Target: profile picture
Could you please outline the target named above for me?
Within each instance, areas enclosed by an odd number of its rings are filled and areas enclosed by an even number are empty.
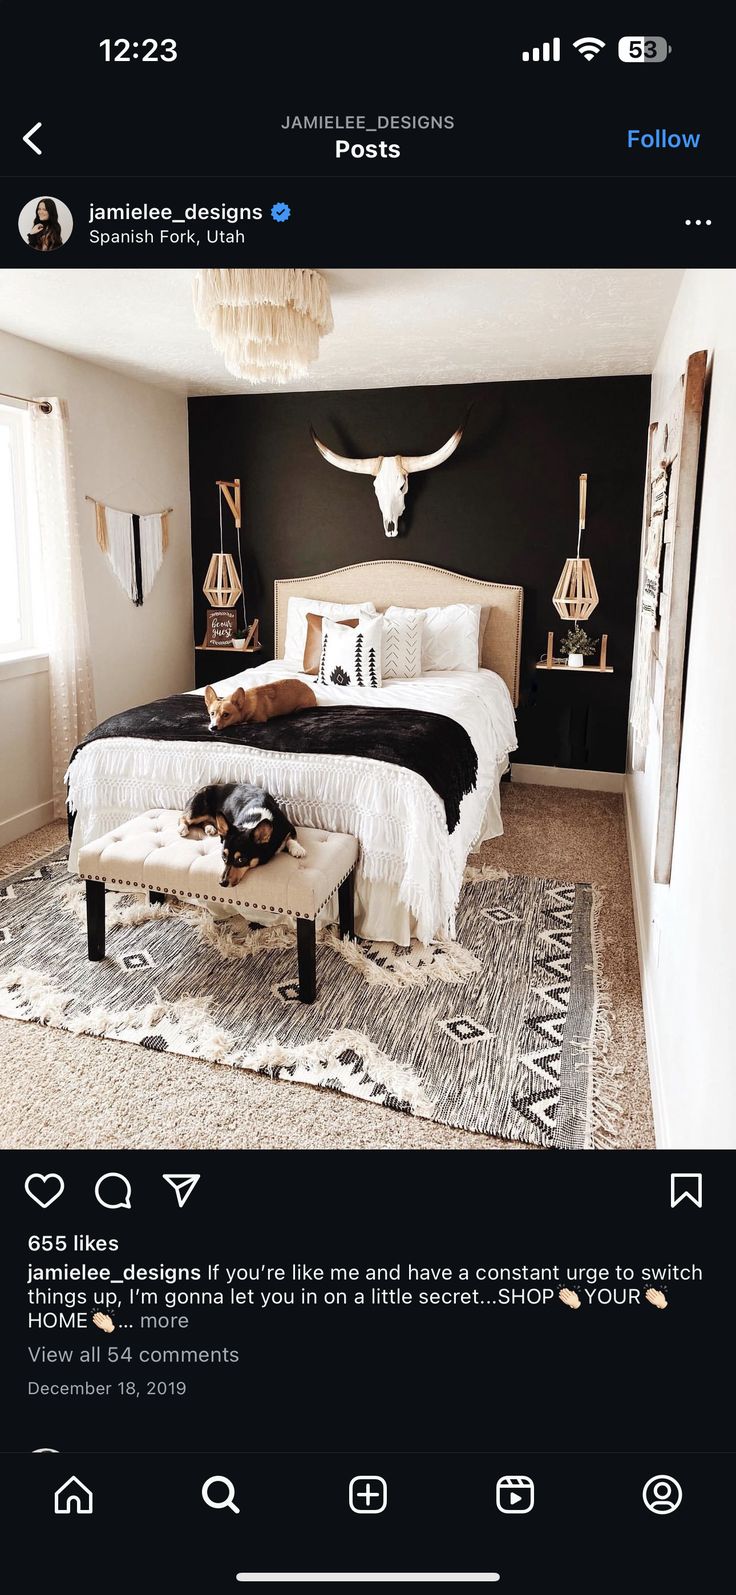
[[[21,236],[30,247],[41,252],[49,252],[59,249],[68,242],[73,230],[73,218],[68,206],[62,201],[50,196],[41,196],[28,202],[21,211],[18,224]]]

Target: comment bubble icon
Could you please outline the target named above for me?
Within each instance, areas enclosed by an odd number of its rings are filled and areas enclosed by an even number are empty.
[[[94,1188],[96,1200],[106,1209],[113,1210],[122,1208],[131,1209],[132,1188],[126,1176],[118,1172],[110,1171],[102,1175],[97,1181]]]

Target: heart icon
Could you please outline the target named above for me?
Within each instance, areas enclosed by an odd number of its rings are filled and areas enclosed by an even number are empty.
[[[48,1208],[61,1196],[64,1190],[64,1182],[61,1176],[55,1173],[43,1174],[37,1172],[28,1176],[25,1182],[25,1190],[28,1196],[42,1208]],[[51,1181],[51,1192],[43,1193],[43,1188],[48,1186]]]

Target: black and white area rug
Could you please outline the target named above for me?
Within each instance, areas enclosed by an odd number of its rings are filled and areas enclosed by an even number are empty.
[[[144,897],[107,894],[107,957],[101,964],[87,961],[83,885],[67,873],[64,853],[0,881],[0,1014],[264,1073],[276,1081],[303,1083],[353,1095],[381,1106],[498,1137],[561,1149],[616,1146],[618,1077],[608,1058],[609,1018],[601,986],[596,926],[598,906],[591,886],[469,869],[457,914],[457,940],[403,951],[378,943],[341,944],[332,929],[323,930],[317,955],[318,998],[313,1006],[297,1002],[295,936],[291,925],[251,926],[238,917],[217,922],[203,909],[173,903],[151,906]]]

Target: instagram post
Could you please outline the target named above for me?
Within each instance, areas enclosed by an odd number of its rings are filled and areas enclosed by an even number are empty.
[[[675,977],[701,953],[675,911],[674,853],[692,834],[696,874],[709,843],[698,760],[688,788],[685,704],[694,702],[692,574],[704,503],[720,526],[729,465],[703,443],[713,380],[708,348],[685,350],[696,326],[727,336],[735,278],[729,271],[519,269],[319,271],[156,268],[117,277],[117,325],[109,325],[109,272],[78,270],[3,274],[3,379],[12,391],[43,390],[49,400],[3,399],[6,651],[12,671],[5,866],[1,1009],[20,1039],[4,1105],[6,1145],[304,1147],[497,1146],[651,1150],[660,1131],[687,1146],[733,1139],[728,1056],[715,1045],[702,1054],[703,1018]],[[728,871],[709,888],[707,935],[723,946],[716,905]],[[88,1060],[96,1098],[78,1118],[77,1071]],[[676,1072],[677,1092],[652,1068],[652,1033]],[[416,453],[374,452],[390,436]],[[644,1006],[668,994],[647,1031]],[[57,634],[59,655],[32,646]],[[472,382],[482,364],[502,376]]]
[[[728,658],[735,584],[736,261],[723,104],[704,87],[705,42],[690,29],[619,37],[616,22],[575,34],[527,19],[500,23],[484,92],[479,66],[429,60],[423,93],[368,85],[364,62],[336,96],[321,67],[307,94],[274,74],[241,104],[218,88],[216,44],[183,25],[159,40],[126,19],[127,40],[49,24],[59,69],[87,95],[62,124],[7,74],[8,157],[0,231],[0,1191],[4,1204],[1,1470],[10,1568],[34,1546],[20,1586],[34,1593],[97,1572],[106,1589],[224,1590],[248,1583],[493,1583],[527,1595],[560,1568],[603,1589],[690,1588],[724,1558],[734,1467],[730,1362],[736,1057],[729,1003],[733,965],[735,723]],[[234,20],[233,61],[272,48],[267,27]]]

